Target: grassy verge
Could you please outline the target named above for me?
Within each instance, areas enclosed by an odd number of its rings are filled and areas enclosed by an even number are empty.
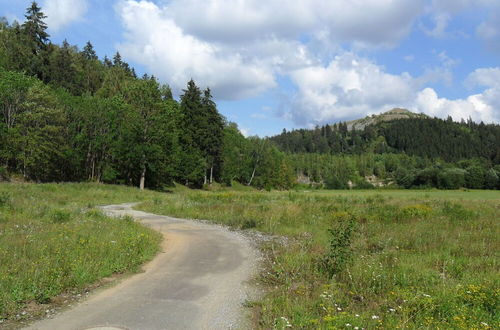
[[[160,214],[211,220],[238,228],[254,228],[260,231],[289,237],[287,244],[270,243],[262,248],[270,260],[261,280],[269,286],[269,293],[260,303],[260,327],[265,328],[417,328],[499,328],[500,279],[499,274],[499,225],[500,193],[496,191],[408,191],[310,192],[262,192],[228,191],[210,192],[186,190],[172,194],[159,195],[141,205],[141,209]]]
[[[50,303],[52,298],[69,290],[82,290],[89,285],[113,274],[138,270],[140,265],[154,256],[158,250],[161,238],[159,234],[128,219],[117,219],[107,217],[93,207],[97,205],[144,200],[158,194],[151,192],[140,192],[136,189],[123,187],[88,184],[0,184],[0,319],[20,319],[30,316],[20,312],[28,305]]]

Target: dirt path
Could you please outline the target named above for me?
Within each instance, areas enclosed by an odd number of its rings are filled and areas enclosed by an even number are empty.
[[[130,215],[147,225],[163,233],[165,237],[163,252],[145,267],[145,272],[133,276],[112,288],[97,293],[75,307],[59,314],[50,319],[39,321],[27,329],[67,330],[74,329],[137,329],[225,329],[246,328],[242,306],[251,291],[246,282],[251,278],[255,271],[258,254],[246,239],[240,235],[217,226],[163,216],[132,210],[133,204],[103,206],[106,213],[113,216]]]

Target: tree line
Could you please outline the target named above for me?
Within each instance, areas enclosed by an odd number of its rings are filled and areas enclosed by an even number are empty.
[[[243,137],[236,124],[227,121],[218,111],[209,88],[200,89],[193,80],[188,82],[179,99],[174,99],[170,86],[160,84],[154,76],[146,74],[139,78],[133,67],[124,61],[118,52],[111,58],[99,59],[90,40],[81,50],[65,41],[60,45],[51,43],[44,14],[35,1],[27,10],[25,23],[21,24],[0,19],[0,180],[18,175],[35,182],[92,181],[161,189],[177,182],[197,188],[216,182],[229,185],[235,182],[259,188],[288,189],[299,183],[317,187],[344,189],[355,187],[368,188],[382,184],[402,187],[475,188],[500,188],[500,125],[475,123],[470,119],[459,123],[435,118],[420,118],[397,120],[367,126],[361,130],[350,130],[346,123],[291,131],[269,138]]]
[[[134,185],[158,189],[171,185],[175,181],[194,187],[219,182],[230,184],[234,181],[258,187],[290,188],[294,179],[284,154],[273,145],[257,138],[245,138],[234,123],[228,122],[218,111],[209,88],[201,90],[193,80],[189,81],[179,100],[175,100],[169,86],[160,84],[156,78],[146,74],[139,78],[133,68],[116,53],[111,60],[106,56],[100,61],[90,41],[81,50],[65,41],[60,46],[50,42],[44,15],[37,3],[33,2],[26,12],[26,20],[22,25],[15,22],[10,24],[3,18],[0,23],[0,177],[18,174],[29,180],[38,182],[57,181],[91,181]]]

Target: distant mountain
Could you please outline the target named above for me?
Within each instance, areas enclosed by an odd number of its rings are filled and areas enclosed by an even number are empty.
[[[406,109],[399,108],[395,108],[388,111],[377,115],[373,115],[360,119],[350,121],[346,122],[348,130],[364,130],[365,126],[374,125],[383,122],[399,119],[429,118],[424,114],[420,114],[414,113]]]

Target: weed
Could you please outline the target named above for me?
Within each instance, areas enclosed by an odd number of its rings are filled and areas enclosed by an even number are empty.
[[[321,262],[321,268],[331,277],[345,270],[346,267],[352,259],[353,253],[351,245],[356,227],[356,221],[353,215],[343,212],[333,214],[332,219],[333,225],[328,231],[330,235],[329,240],[329,247],[327,252]]]
[[[11,195],[7,192],[0,192],[0,207],[1,207],[5,206],[9,204],[11,200]]]
[[[72,216],[70,212],[64,210],[56,209],[57,210],[53,210],[50,216],[52,223],[59,224],[65,223],[70,221]]]

